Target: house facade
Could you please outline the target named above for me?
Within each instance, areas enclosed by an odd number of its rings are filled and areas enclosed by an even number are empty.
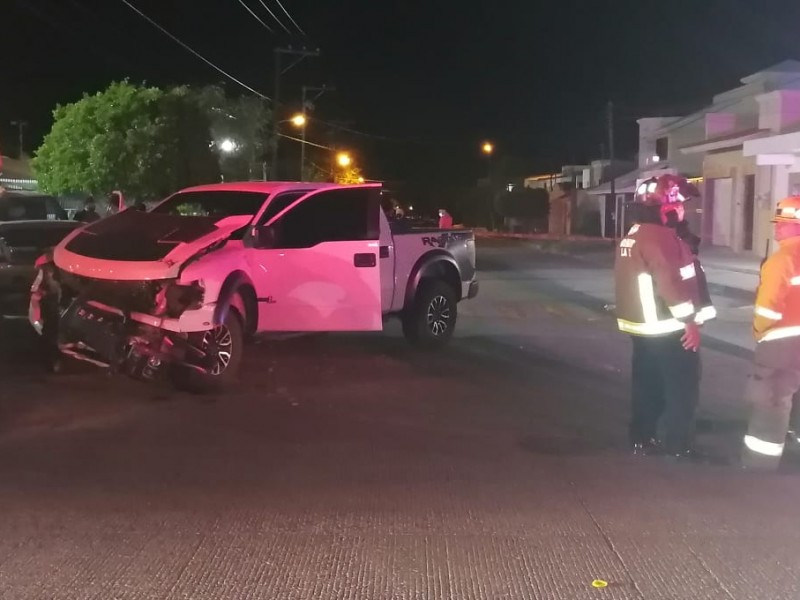
[[[712,105],[703,110],[704,138],[683,145],[680,150],[684,157],[702,158],[703,196],[699,231],[705,244],[729,248],[735,251],[762,255],[772,241],[772,228],[770,221],[776,202],[789,193],[793,185],[800,182],[793,174],[795,157],[779,156],[781,147],[788,148],[785,136],[800,127],[800,62],[787,61],[743,78],[741,86],[715,96]]]
[[[585,184],[591,180],[591,165],[564,165],[560,172],[540,174],[524,178],[524,187],[529,188],[539,188],[551,191],[559,184],[568,184],[578,188],[582,188],[589,187]]]
[[[0,187],[11,190],[22,190],[35,191],[38,185],[31,168],[29,159],[15,159],[5,156],[0,156]]]
[[[682,175],[700,188],[703,198],[687,205],[686,215],[691,227],[702,239],[704,244],[729,248],[734,251],[763,254],[768,241],[773,237],[770,220],[778,200],[795,191],[800,194],[800,62],[786,61],[739,80],[742,85],[714,96],[710,104],[689,115],[639,119],[639,142],[637,168],[615,179],[615,195],[611,195],[610,184],[606,183],[590,190],[590,194],[604,197],[608,218],[604,232],[607,237],[610,226],[619,236],[628,224],[625,209],[639,183],[648,178],[668,173]]]
[[[753,195],[756,249],[760,253],[764,252],[768,241],[772,240],[772,227],[769,221],[774,214],[777,203],[782,199],[790,195],[800,195],[800,89],[786,88],[766,93],[759,97],[760,111],[759,125],[762,135],[744,142],[743,147],[744,156],[755,163],[754,191]],[[800,81],[792,80],[791,85],[799,87]]]
[[[608,203],[605,197],[592,194],[597,186],[607,181],[613,176],[617,176],[630,170],[633,166],[632,162],[625,161],[593,160],[588,165],[564,165],[560,172],[536,175],[524,179],[524,187],[545,189],[551,194],[551,198],[569,194],[571,201],[568,231],[588,235],[605,236],[607,222],[610,218],[609,208],[614,203]],[[608,230],[612,231],[613,225],[608,225]]]

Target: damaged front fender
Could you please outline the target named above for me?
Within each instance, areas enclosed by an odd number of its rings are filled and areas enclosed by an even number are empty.
[[[52,311],[51,303],[55,308],[55,313],[57,317],[61,291],[55,276],[55,266],[53,262],[52,252],[48,252],[39,257],[35,263],[37,274],[31,287],[28,314],[29,322],[39,335],[44,335],[44,322],[47,316],[45,312]]]

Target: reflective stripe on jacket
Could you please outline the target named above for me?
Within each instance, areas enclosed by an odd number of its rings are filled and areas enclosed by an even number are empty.
[[[695,316],[695,320],[698,324],[702,324],[717,317],[717,313],[712,301],[704,269],[696,257],[694,261],[697,280],[698,310]]]
[[[758,342],[797,336],[800,335],[800,237],[795,237],[780,242],[779,249],[762,264],[760,279],[755,306],[753,326],[754,334]]]
[[[682,330],[686,321],[697,318],[700,306],[698,289],[696,261],[686,243],[681,240],[672,228],[654,224],[639,224],[632,227],[628,234],[619,244],[615,264],[616,306],[619,330],[627,333],[644,336],[658,336]]]

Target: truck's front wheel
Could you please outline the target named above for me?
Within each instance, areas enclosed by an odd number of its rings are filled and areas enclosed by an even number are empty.
[[[421,347],[430,348],[437,348],[447,343],[453,335],[457,318],[457,301],[455,292],[450,285],[443,281],[434,280],[423,282],[418,291],[411,306],[406,309],[402,317],[403,333],[410,342]]]
[[[230,309],[223,321],[211,331],[189,334],[189,343],[203,353],[204,357],[196,361],[189,356],[189,361],[197,363],[198,369],[190,367],[180,367],[176,375],[176,383],[179,387],[195,393],[204,393],[221,390],[232,383],[237,379],[244,348],[244,338],[241,318],[236,310]]]

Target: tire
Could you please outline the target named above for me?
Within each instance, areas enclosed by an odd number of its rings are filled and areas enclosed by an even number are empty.
[[[433,349],[439,348],[447,344],[452,336],[455,329],[457,318],[457,301],[456,294],[450,285],[443,281],[438,280],[422,281],[411,305],[402,315],[402,327],[404,335],[409,342],[422,348]]]
[[[220,391],[230,386],[237,380],[244,349],[244,333],[243,320],[238,311],[232,308],[227,313],[222,323],[210,331],[190,334],[189,343],[204,350],[210,347],[211,352],[205,365],[201,365],[209,371],[205,372],[182,366],[176,369],[173,379],[176,387],[194,393],[200,394]]]

